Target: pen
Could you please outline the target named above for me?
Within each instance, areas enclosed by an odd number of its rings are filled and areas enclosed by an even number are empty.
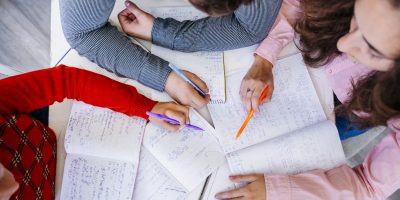
[[[150,112],[146,112],[147,115],[153,117],[166,121],[171,124],[178,125],[180,124],[179,121],[178,121],[174,119],[170,118],[167,116],[161,114]],[[200,128],[200,127],[189,124],[185,124],[185,127],[190,128],[195,130],[204,131],[204,129]]]
[[[254,109],[252,107],[250,111],[250,112],[246,118],[243,124],[236,135],[235,140],[237,140],[240,136],[247,125],[249,121],[252,117],[254,113]],[[271,85],[267,85],[266,87],[261,94],[258,101],[259,103],[260,105],[261,103],[266,96],[269,90],[270,86]]]
[[[194,83],[184,74],[181,70],[171,63],[169,63],[169,67],[179,76],[182,78],[191,85],[204,97],[207,95]]]

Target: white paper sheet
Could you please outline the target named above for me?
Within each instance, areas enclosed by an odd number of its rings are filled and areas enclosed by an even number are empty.
[[[235,187],[234,183],[230,181],[229,176],[232,175],[230,168],[227,161],[225,161],[225,163],[221,166],[214,172],[213,172],[208,181],[205,190],[201,199],[202,200],[216,200],[215,195],[216,194],[220,192],[222,192],[234,189]]]
[[[139,164],[140,147],[143,139],[144,129],[147,122],[143,118],[131,117],[103,108],[96,107],[79,102],[75,102],[73,105],[64,141],[67,154],[67,158],[64,167],[64,174],[60,199],[131,199],[137,171]]]
[[[81,102],[74,102],[71,112],[65,138],[65,147],[67,153],[83,154],[127,161],[138,164],[140,148],[143,137],[146,120],[141,118],[128,116],[105,108],[101,108],[85,104]]]
[[[295,174],[316,169],[330,169],[345,163],[345,157],[336,127],[331,121],[326,121],[308,127],[292,133],[284,135],[274,139],[228,154],[227,157],[232,173],[236,175],[243,174],[261,173],[276,174]]]
[[[180,69],[190,71],[198,76],[207,84],[211,98],[211,104],[225,103],[225,79],[223,57],[223,52],[202,52],[186,53],[175,51],[154,45],[152,45],[151,52],[154,54],[175,65]],[[180,21],[189,19],[194,20],[207,16],[193,7],[163,7],[161,8],[154,8],[150,11],[154,16],[159,17],[166,18],[168,17],[176,19]],[[171,99],[167,94],[154,91],[152,97],[160,101],[170,101]]]
[[[116,160],[106,160],[101,158],[89,156],[85,156],[74,154],[68,154],[65,163],[63,182],[60,199],[65,200],[86,200],[90,199],[103,200],[115,199],[116,200],[130,200],[132,196],[137,166],[129,163]]]
[[[186,190],[165,168],[145,147],[142,147],[138,172],[138,176],[136,180],[135,187],[132,199],[137,200],[160,200],[165,199],[184,200],[188,195]]]
[[[260,107],[262,113],[255,113],[239,139],[235,141],[234,139],[237,132],[243,123],[247,115],[242,104],[239,93],[240,84],[245,72],[233,74],[227,77],[227,100],[225,104],[217,105],[208,105],[216,130],[216,134],[222,147],[226,153],[228,153],[262,142],[307,126],[326,120],[326,117],[320,103],[306,68],[302,60],[301,55],[298,54],[278,61],[274,68],[274,76],[275,88],[272,100],[271,102]]]
[[[147,126],[143,144],[151,153],[188,191],[192,191],[197,185],[204,181],[207,176],[209,175],[223,163],[224,159],[224,155],[216,139],[207,124],[204,124],[198,115],[194,113],[196,111],[190,110],[190,123],[197,126],[201,127],[207,131],[202,132],[186,128],[175,133],[158,127],[152,124]]]

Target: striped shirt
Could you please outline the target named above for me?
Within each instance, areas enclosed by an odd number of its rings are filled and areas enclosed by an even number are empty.
[[[140,47],[132,43],[129,38],[119,31],[108,22],[116,0],[60,0],[61,21],[65,37],[73,49],[77,50],[79,54],[96,63],[100,66],[118,75],[133,79],[149,87],[160,91],[164,90],[166,81],[171,71],[168,66],[168,62],[147,52]],[[274,22],[283,0],[254,0],[251,4],[242,6],[230,15],[219,17],[209,17],[193,21],[184,21],[180,22],[170,18],[166,19],[157,18],[153,26],[152,37],[152,43],[172,49],[187,52],[204,50],[211,51],[221,51],[253,45],[261,41],[265,38]]]

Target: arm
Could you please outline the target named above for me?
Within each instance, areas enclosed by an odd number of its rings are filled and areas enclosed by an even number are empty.
[[[233,49],[253,45],[263,40],[271,28],[281,6],[281,0],[255,0],[249,5],[242,6],[231,15],[219,17],[208,17],[194,21],[186,21],[180,22],[170,18],[165,19],[157,18],[154,23],[151,35],[152,41],[155,44],[175,50],[190,52],[191,51],[200,51],[204,50],[211,51],[217,51]]]
[[[306,173],[290,176],[277,176],[265,175],[266,180],[267,200],[284,199],[323,199],[327,200],[342,199],[358,199],[362,200],[373,199],[385,199],[398,189],[400,188],[400,137],[399,133],[391,133],[382,140],[368,155],[363,164],[352,169],[347,166],[343,166],[327,171],[318,170]]]
[[[295,24],[295,22],[301,14],[302,12],[300,8],[300,4],[299,0],[284,0],[279,14],[268,36],[267,36],[256,50],[255,53],[260,56],[267,60],[273,64],[276,62],[278,56],[284,47],[292,41],[294,37],[294,32],[293,27]]]
[[[120,76],[128,77],[159,91],[163,91],[168,77],[171,71],[167,62],[145,51],[140,47],[134,44],[115,27],[108,23],[108,19],[114,6],[115,0],[61,0],[60,5],[62,26],[65,36],[71,47],[77,50],[82,55],[86,57],[90,60]]]
[[[101,75],[88,71],[61,65],[61,66],[20,75],[7,78],[0,81],[0,113],[26,113],[52,104],[56,101],[61,103],[65,98],[74,99],[96,106],[109,108],[115,111],[123,113],[130,116],[138,116],[147,119],[146,111],[150,111],[156,103],[140,94],[137,91],[134,87],[120,83]]]

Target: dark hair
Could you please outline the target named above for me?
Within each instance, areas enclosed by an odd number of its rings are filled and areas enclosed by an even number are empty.
[[[397,61],[395,65],[391,70],[384,72],[372,72],[357,82],[357,84],[353,83],[353,91],[348,101],[336,108],[339,113],[347,115],[355,125],[361,128],[367,128],[382,125],[386,125],[388,120],[396,117],[400,117],[400,61]],[[354,111],[363,113],[354,113]]]
[[[349,31],[351,19],[354,11],[354,0],[302,0],[302,7],[304,10],[304,14],[296,24],[295,29],[300,35],[298,47],[302,52],[305,63],[312,67],[316,67],[324,65],[330,62],[337,56],[341,54],[336,47],[338,40]],[[353,91],[348,100],[336,108],[337,112],[350,118],[350,120],[360,128],[367,128],[386,124],[389,119],[400,117],[400,61],[398,60],[393,68],[386,72],[373,72],[360,79],[357,83],[353,82]],[[400,0],[390,0],[394,7],[400,8]]]
[[[316,67],[324,65],[330,62],[334,58],[340,54],[336,46],[339,39],[349,31],[351,19],[353,15],[354,1],[348,0],[304,0],[300,3],[305,14],[296,22],[295,30],[300,35],[298,47],[303,54],[304,62],[311,67]]]
[[[226,15],[231,13],[235,11],[240,5],[244,4],[248,4],[252,2],[254,0],[189,0],[193,6],[202,11],[205,12],[210,15],[218,15],[218,16],[222,15]]]

